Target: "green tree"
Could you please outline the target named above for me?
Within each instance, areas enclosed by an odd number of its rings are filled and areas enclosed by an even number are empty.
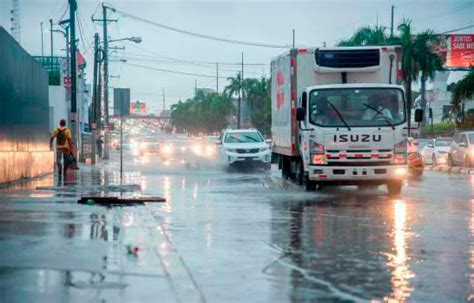
[[[338,46],[364,46],[383,45],[392,44],[388,42],[391,40],[386,36],[386,27],[382,26],[375,26],[373,27],[367,26],[358,29],[353,35],[353,36],[346,40],[341,40],[338,44]]]
[[[198,91],[194,97],[189,99],[184,102],[180,101],[171,107],[171,120],[174,127],[179,131],[184,131],[192,134],[205,133],[210,133],[220,131],[228,125],[228,118],[234,109],[231,100],[226,94],[210,93]]]
[[[439,43],[439,39],[437,35],[436,36],[432,30],[427,30],[423,32],[416,35],[413,44],[413,57],[418,70],[420,74],[421,92],[421,105],[424,111],[426,108],[427,103],[426,98],[426,81],[429,79],[433,80],[435,75],[436,71],[441,69],[442,65],[441,60],[438,54],[433,51],[433,46]]]
[[[471,67],[469,72],[463,79],[456,83],[453,89],[451,102],[453,106],[453,111],[459,114],[461,105],[465,101],[471,99],[474,95],[474,67]]]

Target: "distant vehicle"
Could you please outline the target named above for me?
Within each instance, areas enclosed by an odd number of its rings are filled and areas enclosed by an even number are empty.
[[[310,190],[327,185],[386,185],[390,195],[400,195],[403,182],[407,174],[407,121],[405,92],[401,84],[401,72],[402,46],[368,46],[362,47],[309,48],[292,49],[273,59],[271,63],[271,89],[273,153],[279,158],[279,165],[283,177],[290,179]],[[414,115],[417,122],[422,119],[423,113],[418,109]]]
[[[446,164],[448,160],[448,153],[453,140],[450,138],[439,138],[435,139],[429,139],[427,143],[422,149],[421,153],[424,159],[424,163],[429,164],[435,165],[442,164]]]
[[[184,164],[187,166],[198,168],[202,164],[215,160],[218,155],[217,148],[215,142],[209,142],[206,140],[166,140],[161,143],[160,154],[160,159],[163,163],[170,164]]]
[[[240,164],[253,164],[262,165],[266,168],[269,169],[271,165],[271,148],[269,144],[265,142],[264,138],[258,130],[254,129],[237,129],[233,130],[226,130],[222,136],[222,143],[221,154],[224,162],[230,166],[234,166]]]
[[[421,152],[424,147],[428,144],[429,140],[430,139],[417,139],[418,143],[418,151],[420,151]]]
[[[474,164],[474,131],[470,131],[468,132],[464,132],[456,134],[450,147],[448,154],[448,165],[452,166],[455,165],[463,165],[467,167],[472,167]]]

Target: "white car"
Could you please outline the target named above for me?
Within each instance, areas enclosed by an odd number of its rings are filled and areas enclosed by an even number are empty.
[[[455,165],[463,165],[467,167],[473,167],[474,163],[474,131],[469,131],[467,132],[459,133],[455,135],[448,154],[448,165],[452,166]]]
[[[422,155],[426,164],[438,165],[439,164],[447,164],[448,158],[448,154],[450,147],[452,143],[452,138],[438,138],[436,139],[432,139],[428,141],[427,145],[424,146],[421,152]]]
[[[244,164],[259,164],[263,165],[267,168],[270,168],[271,162],[271,148],[259,131],[255,129],[236,129],[234,130],[226,130],[223,134],[221,144],[222,144],[221,153],[224,162],[229,165]]]

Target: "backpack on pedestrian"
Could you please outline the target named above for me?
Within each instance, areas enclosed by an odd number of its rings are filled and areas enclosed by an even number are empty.
[[[57,145],[59,146],[63,146],[65,145],[67,141],[66,130],[67,130],[66,128],[62,129],[58,128],[57,131],[57,137],[56,135]]]

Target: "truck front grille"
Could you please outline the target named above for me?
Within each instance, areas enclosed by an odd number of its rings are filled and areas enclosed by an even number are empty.
[[[327,161],[327,166],[375,166],[382,166],[391,165],[391,161]]]

